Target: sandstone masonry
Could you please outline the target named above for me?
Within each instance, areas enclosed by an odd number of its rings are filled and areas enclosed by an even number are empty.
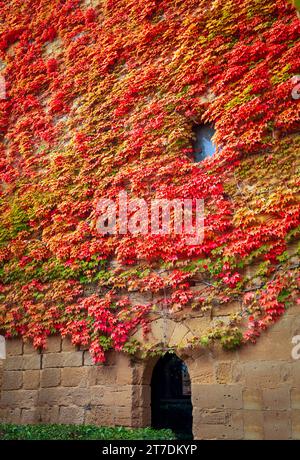
[[[94,366],[87,350],[74,348],[68,340],[62,340],[58,337],[50,337],[46,351],[42,353],[35,351],[32,346],[17,339],[7,340],[7,358],[0,361],[0,421],[11,423],[60,423],[93,424],[106,426],[119,425],[130,427],[151,426],[151,375],[158,358],[141,359],[121,353],[108,352],[107,363]],[[192,382],[193,429],[194,439],[300,439],[300,360],[294,360],[291,355],[293,336],[300,334],[300,317],[295,306],[289,310],[279,323],[263,334],[256,345],[250,345],[233,352],[226,352],[215,347],[194,352],[183,345],[178,355],[187,364]],[[188,324],[168,321],[169,340],[183,343],[187,333]],[[159,336],[159,319],[154,329],[153,334]],[[160,340],[152,335],[152,341]]]

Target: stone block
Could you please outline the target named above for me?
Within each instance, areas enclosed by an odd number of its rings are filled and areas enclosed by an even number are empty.
[[[292,439],[296,440],[300,440],[300,410],[293,410],[292,413]]]
[[[3,373],[2,390],[16,390],[21,388],[23,383],[23,375],[22,371],[5,371]]]
[[[13,338],[15,339],[7,339],[6,342],[6,352],[7,356],[11,356],[22,355],[23,351],[23,343],[22,339],[18,338]]]
[[[38,389],[40,385],[40,370],[27,370],[23,372],[23,388],[26,389]]]
[[[133,381],[134,371],[129,358],[127,355],[121,353],[120,352],[118,357],[117,355],[116,364],[116,383],[120,385],[125,385],[132,384]]]
[[[25,408],[31,409],[31,408],[36,406],[38,398],[38,392],[35,390],[25,390],[21,389],[19,390],[3,390],[1,393],[0,407],[16,408],[16,407],[20,409]]]
[[[151,389],[150,385],[133,385],[132,388],[132,404],[133,408],[141,406],[149,407],[150,409],[151,403]]]
[[[39,410],[38,408],[35,408],[31,409],[22,409],[21,416],[21,423],[24,424],[36,424],[40,422],[40,417]]]
[[[23,370],[23,356],[19,355],[21,356],[8,356],[3,365],[3,369],[8,371],[17,370]]]
[[[32,343],[33,342],[30,342],[26,341],[25,343],[24,341],[23,350],[23,354],[33,354],[37,353],[37,351],[34,347]]]
[[[19,408],[6,408],[4,409],[0,409],[0,421],[2,422],[15,424],[19,424],[21,419],[21,409]]]
[[[239,360],[243,362],[264,361],[291,361],[291,341],[289,328],[284,328],[282,321],[285,318],[281,318],[280,322],[267,331],[260,337],[258,342],[254,345],[250,344],[243,347],[238,351]],[[281,329],[276,330],[276,326],[278,327],[279,324]]]
[[[245,388],[243,391],[243,403],[244,409],[249,410],[262,410],[264,406],[262,390],[261,389],[253,388]]]
[[[63,352],[59,354],[62,356],[62,366],[65,367],[78,367],[83,365],[83,352],[81,351],[75,351],[71,352]]]
[[[89,381],[90,385],[111,385],[115,384],[117,377],[117,367],[115,366],[103,365],[98,365],[96,366],[91,366],[90,368]]]
[[[263,389],[263,395],[264,409],[276,411],[281,410],[287,410],[291,408],[290,388],[287,386],[282,386],[277,388]]]
[[[86,367],[66,367],[62,369],[62,385],[68,387],[73,387],[80,386],[84,387],[87,386],[88,380],[88,373],[89,369]]]
[[[76,424],[74,425],[83,424],[84,422],[84,416],[85,412],[83,407],[80,407],[74,406],[72,407],[60,407],[59,418],[59,423],[66,424]]]
[[[292,366],[292,371],[293,385],[295,386],[299,385],[300,379],[300,360],[296,360],[298,361],[293,361]]]
[[[117,426],[132,427],[132,407],[122,406],[120,407],[116,406],[114,412],[115,413],[114,420],[114,425]]]
[[[41,371],[41,387],[44,388],[57,387],[61,382],[61,369],[57,368],[46,368]]]
[[[106,393],[106,387],[102,385],[98,385],[96,386],[92,386],[90,387],[91,397],[91,404],[97,406],[102,406],[106,404],[104,404],[104,400]]]
[[[74,352],[49,353],[48,353],[43,356],[43,368],[60,367],[78,367],[83,365],[83,351],[76,351]]]
[[[63,338],[62,341],[62,348],[61,348],[63,352],[72,351],[76,351],[76,347],[74,346],[69,338]]]
[[[93,359],[89,351],[84,351],[83,356],[83,362],[84,366],[93,366],[96,364],[93,361]]]
[[[230,413],[228,410],[210,409],[204,409],[202,410],[198,408],[194,408],[193,413],[193,424],[196,425],[204,425],[202,424],[211,425],[226,425],[230,420]]]
[[[210,440],[220,440],[224,439],[231,440],[236,440],[243,439],[244,434],[243,429],[243,416],[242,411],[233,411],[230,415],[229,419],[226,424],[206,424],[206,423],[194,425],[194,439],[199,440],[203,439]]]
[[[264,438],[267,440],[284,440],[291,439],[291,411],[271,411],[267,410],[269,411],[264,411]]]
[[[291,405],[292,409],[296,409],[300,410],[300,390],[299,386],[296,388],[292,388],[291,391]]]
[[[23,369],[26,370],[37,370],[41,369],[41,355],[36,352],[32,355],[24,355],[23,358]]]
[[[264,422],[263,411],[259,410],[243,410],[244,424],[244,440],[264,440]]]
[[[214,408],[219,409],[225,408],[232,409],[240,409],[243,407],[242,392],[242,387],[239,385],[204,384],[192,384],[192,400],[193,406],[203,409],[210,409]]]
[[[100,390],[99,386],[95,387],[91,387],[91,395],[92,393],[94,398],[93,401],[94,401],[98,398],[99,402],[101,402],[101,405],[113,407],[120,406],[132,407],[133,395],[133,387],[130,385],[125,385],[121,386],[117,385],[108,385],[110,386],[103,385],[103,398],[101,397],[99,392],[98,396],[96,396],[96,391]]]
[[[67,406],[71,405],[84,406],[90,403],[90,388],[78,388],[56,387],[52,388],[42,388],[39,392],[38,401],[40,406],[46,404],[50,406],[56,406],[62,405]]]
[[[103,406],[95,406],[97,407],[93,407],[90,409],[86,409],[85,412],[85,424],[91,425],[106,426],[113,426],[114,424],[114,408],[107,407]]]
[[[46,348],[44,351],[44,353],[57,353],[61,352],[62,348],[62,340],[60,336],[51,336],[47,338]]]
[[[192,340],[193,336],[193,335],[185,325],[181,323],[176,323],[174,330],[169,340],[168,345],[170,348],[178,346],[181,347],[186,345],[186,338],[188,334]]]
[[[229,362],[220,362],[216,364],[216,368],[215,370],[217,383],[222,384],[228,384],[232,383],[232,364],[229,360]]]
[[[51,406],[45,405],[43,406],[39,406],[40,422],[43,423],[55,424],[59,423],[59,406]]]
[[[245,363],[242,369],[247,387],[256,388],[276,388],[281,382],[281,366],[280,362],[264,362],[257,361]]]
[[[206,384],[215,383],[215,373],[213,360],[204,356],[202,359],[190,361],[187,363],[190,377],[193,384]]]

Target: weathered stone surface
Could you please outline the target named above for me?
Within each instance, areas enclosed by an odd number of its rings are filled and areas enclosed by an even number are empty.
[[[12,356],[21,355],[23,352],[23,341],[20,339],[9,339],[7,340],[6,341],[6,350],[7,356]]]
[[[92,405],[101,406],[105,405],[104,401],[106,393],[106,387],[103,385],[98,385],[90,387],[91,395],[91,403]]]
[[[46,405],[40,406],[39,405],[39,410],[40,422],[43,423],[48,423],[52,424],[54,423],[58,423],[59,417],[59,406],[49,406],[45,404]]]
[[[115,407],[115,412],[114,423],[117,427],[118,426],[132,427],[132,408],[127,406],[125,406],[117,407],[119,406]]]
[[[62,339],[62,351],[76,351],[76,347],[72,344],[70,339],[69,338],[66,338]]]
[[[35,354],[36,352],[36,350],[31,342],[24,342],[23,349],[23,354]]]
[[[204,357],[198,360],[187,360],[186,364],[187,364],[190,377],[193,384],[206,384],[215,382],[215,372],[213,359],[208,357]]]
[[[18,390],[4,390],[1,392],[0,407],[17,408],[26,408],[30,409],[37,406],[38,394],[36,390],[26,390],[20,389]]]
[[[71,407],[62,407],[60,408],[59,417],[59,423],[66,424],[82,424],[84,421],[84,408],[82,407],[73,406]]]
[[[23,375],[22,371],[5,371],[4,373],[3,371],[3,376],[2,389],[5,390],[14,390],[19,389],[22,387],[23,383]]]
[[[88,375],[89,369],[85,367],[69,367],[71,368],[66,367],[62,369],[62,385],[67,387],[86,386],[87,386],[88,380]]]
[[[83,406],[89,404],[90,404],[90,389],[84,388],[72,388],[56,387],[54,388],[43,388],[39,391],[38,400],[39,404],[43,405],[48,404],[49,406],[62,405],[66,406],[71,405]]]
[[[264,409],[277,410],[286,410],[291,408],[290,388],[284,384],[283,386],[273,389],[274,388],[263,389],[263,395]]]
[[[209,385],[205,384],[193,384],[192,387],[192,401],[194,406],[207,409],[216,408],[220,409],[225,408],[236,409],[240,409],[243,407],[242,392],[242,387],[239,385],[227,385],[213,384]]]
[[[243,391],[243,401],[244,409],[251,410],[262,410],[264,405],[263,400],[263,394],[261,389],[255,388],[245,388]]]
[[[93,407],[89,410],[85,410],[85,424],[90,424],[102,426],[113,426],[114,424],[115,418],[114,414],[115,412],[115,408],[112,408],[104,406],[95,406],[97,407]]]
[[[191,318],[186,320],[185,323],[189,330],[195,335],[199,337],[200,336],[210,327],[210,317],[206,316],[202,316],[202,317]]]
[[[229,422],[230,418],[230,412],[225,410],[213,409],[197,410],[197,408],[195,408],[193,412],[193,421],[195,425],[201,425],[205,424],[210,425],[224,425]]]
[[[150,346],[156,345],[161,343],[170,344],[171,340],[174,330],[177,325],[177,323],[167,318],[159,318],[151,322],[150,333],[145,337],[143,335],[142,329],[138,328],[137,332],[131,338],[141,341],[145,341]],[[186,327],[184,335],[189,331]]]
[[[286,440],[291,438],[292,431],[291,430],[291,415],[290,411],[270,411],[264,411],[264,432],[266,440]]]
[[[4,370],[23,370],[24,365],[23,364],[23,356],[8,356],[6,360],[5,359],[4,364],[3,366]]]
[[[299,440],[300,440],[300,410],[296,410],[292,411],[292,439]]]
[[[6,408],[4,409],[0,408],[0,418],[1,422],[9,423],[13,423],[17,424],[20,423],[21,417],[21,409],[19,408]]]
[[[115,384],[117,377],[117,368],[116,366],[100,365],[99,366],[95,366],[91,367],[89,378],[89,384],[92,385],[100,385],[104,384],[108,385]]]
[[[76,351],[74,352],[49,353],[48,353],[43,356],[43,368],[60,367],[78,367],[83,365],[83,351]]]
[[[116,367],[116,383],[121,385],[125,385],[132,384],[133,380],[133,373],[134,373],[130,360],[128,356],[120,353],[117,357],[117,360],[115,365]]]
[[[294,361],[292,365],[292,381],[294,387],[299,386],[300,378],[300,360],[296,361]]]
[[[24,424],[36,424],[40,422],[40,412],[38,408],[34,409],[22,409],[21,416],[21,423]]]
[[[194,439],[227,439],[234,440],[243,439],[244,432],[243,431],[243,417],[241,412],[237,411],[235,412],[233,411],[228,421],[224,424],[206,424],[208,423],[198,424],[194,425]]]
[[[60,336],[51,336],[47,338],[46,348],[44,351],[44,353],[57,353],[61,351],[62,349],[62,340]]]
[[[40,370],[27,370],[23,372],[23,388],[26,389],[35,389],[39,388],[40,382]]]
[[[115,406],[126,406],[131,407],[132,401],[133,387],[130,385],[124,385],[120,387],[119,385],[115,385],[107,386],[104,385],[102,386],[91,387],[91,394],[93,397],[92,404],[101,404],[101,405],[114,407]],[[103,392],[103,399],[101,395],[102,390]]]
[[[60,385],[61,379],[61,369],[57,368],[46,368],[41,371],[41,387],[44,388],[55,387],[59,385]]]
[[[221,362],[216,364],[216,379],[217,383],[222,384],[228,384],[232,383],[232,364],[229,360],[229,362]]]
[[[243,410],[244,424],[244,439],[249,440],[264,440],[264,422],[263,411],[259,410]]]
[[[35,354],[31,355],[24,355],[23,358],[23,369],[26,370],[36,370],[41,369],[41,355],[36,352]]]
[[[276,388],[281,382],[281,370],[280,363],[271,361],[272,362],[265,362],[256,361],[252,362],[249,362],[243,365],[243,370],[242,370],[246,386],[254,388]]]
[[[185,346],[187,342],[186,337],[189,333],[189,337],[192,339],[193,335],[191,334],[189,329],[184,324],[180,323],[176,323],[176,325],[172,334],[169,340],[168,345],[169,347],[180,346]]]
[[[83,360],[84,366],[93,366],[96,364],[93,361],[92,357],[89,351],[84,351],[83,356]]]
[[[291,405],[292,409],[296,409],[300,410],[300,390],[299,386],[296,388],[292,388],[291,391]]]

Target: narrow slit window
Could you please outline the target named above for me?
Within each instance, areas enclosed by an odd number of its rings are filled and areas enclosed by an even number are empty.
[[[196,125],[193,129],[195,137],[194,144],[193,143],[194,158],[195,162],[199,162],[203,160],[208,157],[212,157],[216,151],[216,147],[212,139],[215,133],[215,128],[211,125]]]

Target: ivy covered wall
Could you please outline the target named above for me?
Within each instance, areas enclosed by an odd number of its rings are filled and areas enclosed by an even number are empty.
[[[257,339],[262,330],[281,317],[289,306],[298,302],[299,276],[299,149],[299,98],[292,96],[300,69],[300,23],[294,7],[288,1],[248,0],[229,1],[181,0],[10,0],[0,2],[0,67],[6,86],[0,102],[0,174],[1,178],[0,277],[0,326],[7,337],[20,336],[33,341],[36,348],[44,347],[48,335],[58,334],[71,337],[73,344],[88,345],[96,361],[104,361],[106,349],[134,351],[144,345],[129,338],[139,327],[147,334],[150,320],[162,310],[169,317],[184,317],[195,310],[213,319],[206,331],[196,334],[189,346],[198,348],[218,339],[227,349]],[[97,204],[100,198],[115,198],[122,189],[130,196],[149,200],[157,198],[200,198],[205,202],[205,238],[201,244],[190,246],[182,235],[99,235],[96,228]],[[193,126],[204,122],[214,123],[218,153],[198,164],[192,161]],[[222,323],[213,321],[214,314],[225,308],[233,313]]]

